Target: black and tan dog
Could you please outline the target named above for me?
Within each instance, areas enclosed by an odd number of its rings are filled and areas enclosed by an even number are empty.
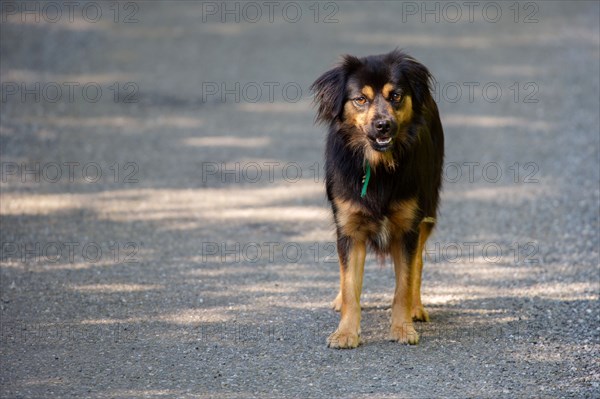
[[[370,247],[380,256],[391,256],[395,267],[396,285],[392,306],[391,339],[404,343],[417,344],[419,339],[412,320],[428,321],[429,317],[422,304],[420,293],[423,249],[435,223],[439,195],[444,148],[443,132],[436,105],[430,91],[431,76],[427,68],[403,52],[396,50],[387,54],[360,58],[345,56],[341,64],[322,75],[311,85],[318,108],[317,120],[330,125],[326,147],[326,185],[327,195],[332,207],[337,233],[337,247],[340,265],[340,291],[331,306],[342,313],[338,329],[327,340],[328,346],[338,348],[353,348],[359,346],[361,313],[360,300],[366,251]]]

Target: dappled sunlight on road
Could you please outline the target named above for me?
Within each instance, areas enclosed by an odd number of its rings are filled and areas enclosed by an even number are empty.
[[[498,129],[505,128],[521,128],[534,131],[540,130],[545,131],[549,130],[552,126],[548,122],[539,120],[526,120],[528,119],[509,116],[479,115],[449,114],[441,116],[443,125],[447,127],[456,128],[462,127]]]
[[[220,147],[235,147],[239,148],[262,147],[268,145],[272,141],[267,137],[243,137],[221,136],[206,136],[202,137],[192,137],[182,140],[183,144],[187,146],[192,146],[201,148]]]
[[[114,115],[106,115],[108,116],[88,117],[84,118],[64,116],[36,117],[34,116],[19,118],[20,123],[43,123],[51,127],[60,128],[71,127],[69,128],[83,127],[106,128],[117,128],[124,129],[123,133],[143,134],[144,130],[150,129],[165,128],[193,129],[201,127],[204,123],[204,118],[186,116],[168,115],[162,115],[146,117],[138,117]]]
[[[474,200],[496,202],[500,201],[505,203],[516,204],[542,197],[548,199],[555,195],[553,186],[549,184],[536,184],[531,187],[527,187],[527,190],[523,189],[523,186],[516,185],[510,186],[502,186],[498,184],[490,184],[490,187],[450,187],[442,194],[444,199],[451,201]]]
[[[183,221],[192,218],[200,224],[204,222],[228,219],[241,220],[251,218],[268,221],[274,218],[285,218],[289,220],[313,220],[328,216],[324,207],[298,206],[280,206],[282,202],[306,199],[322,195],[323,187],[313,181],[301,180],[292,184],[273,184],[267,187],[214,188],[181,190],[157,189],[144,189],[82,194],[35,194],[11,193],[3,194],[3,200],[0,209],[3,215],[42,215],[60,211],[66,211],[85,208],[98,213],[98,219],[121,221],[150,220],[162,220],[168,223],[170,219]],[[167,227],[176,227],[176,223]]]
[[[70,290],[78,292],[87,293],[119,293],[136,292],[152,290],[157,290],[164,289],[164,287],[160,285],[154,284],[150,284],[146,285],[142,284],[125,284],[117,283],[115,284],[95,284],[71,285],[67,287]]]

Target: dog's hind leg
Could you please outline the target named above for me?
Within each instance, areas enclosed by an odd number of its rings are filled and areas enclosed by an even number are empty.
[[[341,318],[337,330],[328,337],[327,342],[328,346],[334,348],[354,348],[359,345],[360,335],[360,324],[361,316],[360,301],[366,253],[366,243],[363,241],[351,240],[348,247],[347,256],[345,252],[340,252],[340,276]]]
[[[412,270],[411,274],[412,278],[412,293],[413,297],[412,304],[412,319],[417,321],[428,322],[429,320],[429,316],[426,310],[424,309],[421,298],[421,283],[423,263],[423,252],[425,248],[426,242],[434,227],[435,219],[431,218],[426,218],[419,224],[419,233],[417,249],[411,262]]]

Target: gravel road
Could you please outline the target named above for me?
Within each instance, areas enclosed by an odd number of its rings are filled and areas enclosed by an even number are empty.
[[[0,396],[4,398],[431,398],[600,397],[599,215],[600,193],[600,3],[596,2],[409,2],[161,2],[2,2],[0,32],[0,77],[2,84],[0,135],[1,175]],[[432,321],[416,325],[422,340],[417,347],[387,341],[393,285],[393,267],[367,258],[363,296],[362,344],[355,350],[328,350],[324,340],[337,325],[338,315],[328,308],[339,284],[333,226],[324,192],[322,166],[325,130],[315,125],[308,85],[346,53],[362,56],[386,52],[400,46],[428,66],[437,79],[436,94],[447,140],[441,213],[437,230],[428,243],[422,297]]]

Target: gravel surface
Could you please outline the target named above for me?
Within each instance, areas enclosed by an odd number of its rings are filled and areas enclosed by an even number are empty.
[[[1,120],[0,124],[1,188],[0,396],[8,398],[279,398],[600,397],[599,214],[600,6],[599,2],[481,2],[471,13],[464,3],[381,2],[278,3],[272,11],[263,3],[139,2],[77,4],[70,19],[67,6],[57,1],[61,16],[47,3],[26,3],[39,14],[23,14],[24,3],[3,2],[0,31]],[[362,345],[354,350],[328,350],[324,339],[337,326],[338,315],[328,308],[339,284],[333,230],[322,179],[323,128],[313,125],[314,113],[307,87],[344,53],[367,56],[402,47],[429,67],[437,79],[436,92],[447,142],[441,214],[436,232],[429,241],[422,296],[432,322],[416,326],[422,337],[417,347],[387,341],[394,270],[368,257],[363,294]]]

